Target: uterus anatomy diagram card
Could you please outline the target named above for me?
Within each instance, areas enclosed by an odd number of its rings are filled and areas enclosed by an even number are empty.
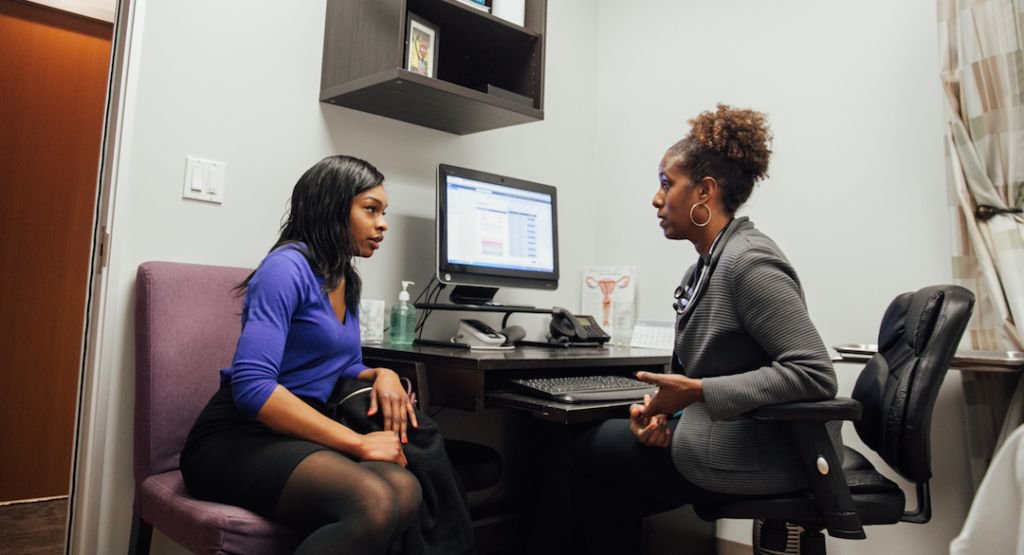
[[[583,271],[581,314],[593,315],[604,331],[612,337],[611,342],[618,344],[628,344],[635,320],[635,303],[636,297],[635,266],[608,266],[606,267],[586,267]]]

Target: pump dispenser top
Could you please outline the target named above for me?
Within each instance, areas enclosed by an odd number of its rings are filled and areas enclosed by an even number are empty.
[[[411,285],[415,285],[415,283],[411,281],[401,281],[402,290],[399,294],[399,301],[410,301],[410,295],[408,291],[407,292],[407,287]]]

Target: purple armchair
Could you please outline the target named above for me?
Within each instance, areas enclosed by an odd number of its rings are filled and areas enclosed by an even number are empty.
[[[130,553],[148,554],[153,526],[176,542],[196,553],[272,554],[293,552],[301,538],[288,529],[242,508],[197,500],[187,494],[179,468],[179,455],[194,420],[219,385],[219,369],[229,365],[240,331],[241,299],[231,290],[251,272],[246,269],[164,262],[146,262],[137,269],[136,336],[136,383],[134,437],[134,467],[135,491]]]

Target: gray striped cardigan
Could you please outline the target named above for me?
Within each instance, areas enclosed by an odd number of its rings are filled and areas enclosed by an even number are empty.
[[[772,494],[805,487],[804,473],[785,423],[757,421],[743,414],[761,406],[791,401],[834,398],[837,388],[835,373],[825,346],[808,315],[799,278],[778,246],[744,217],[735,219],[725,232],[709,263],[714,268],[702,291],[698,291],[690,316],[677,323],[674,370],[702,380],[704,400],[685,409],[672,439],[671,452],[676,467],[690,481],[706,490],[738,494]],[[837,446],[839,423],[829,425]],[[692,266],[683,278],[684,285],[694,270]]]

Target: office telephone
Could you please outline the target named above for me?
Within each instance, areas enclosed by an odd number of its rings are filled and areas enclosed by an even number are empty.
[[[555,307],[549,327],[549,341],[553,343],[589,343],[602,344],[610,340],[610,336],[601,328],[594,317],[587,315],[575,315],[563,308]]]

